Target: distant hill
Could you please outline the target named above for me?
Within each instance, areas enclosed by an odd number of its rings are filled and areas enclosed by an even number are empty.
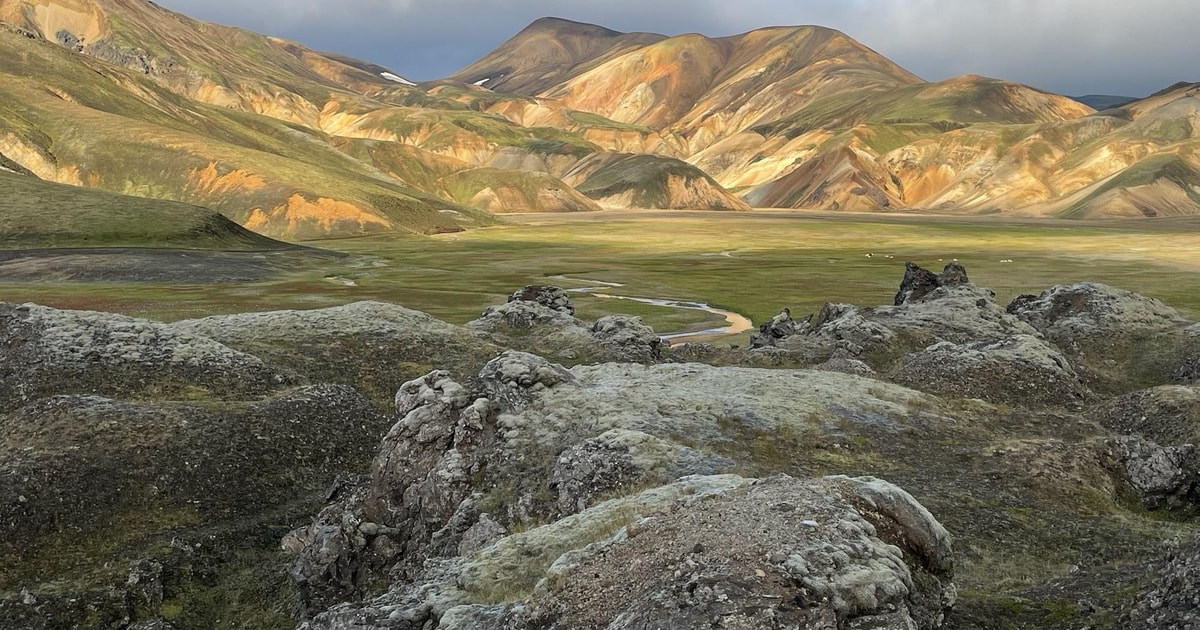
[[[259,235],[210,210],[181,203],[121,195],[50,182],[0,169],[0,249],[59,247],[164,247],[186,249],[232,251],[284,251],[297,247]]]

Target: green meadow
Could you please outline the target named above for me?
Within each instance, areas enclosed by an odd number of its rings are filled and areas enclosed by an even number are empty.
[[[1087,222],[1021,219],[818,214],[790,211],[758,211],[751,213],[616,211],[590,214],[515,216],[494,227],[432,237],[346,239],[305,244],[350,254],[343,257],[298,257],[293,265],[276,263],[270,276],[259,281],[176,284],[145,282],[71,282],[69,273],[56,274],[53,281],[0,282],[0,300],[31,301],[61,307],[106,310],[168,320],[239,311],[322,307],[369,299],[396,302],[457,324],[468,321],[521,285],[541,283],[580,288],[593,280],[624,285],[604,288],[607,294],[699,301],[749,316],[757,323],[789,306],[794,314],[814,312],[826,301],[869,305],[890,304],[908,260],[936,270],[955,258],[966,266],[973,282],[993,289],[1002,303],[1021,293],[1036,293],[1055,284],[1088,280],[1106,283],[1162,299],[1191,318],[1200,318],[1200,221],[1181,220]],[[660,332],[705,328],[721,320],[710,314],[577,294],[578,315],[587,319],[618,312],[640,315]]]

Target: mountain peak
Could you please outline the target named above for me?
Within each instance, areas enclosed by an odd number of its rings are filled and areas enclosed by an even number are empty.
[[[542,31],[552,31],[556,32],[575,31],[592,35],[612,37],[623,35],[624,33],[598,25],[550,16],[537,18],[519,33],[526,33]]]
[[[596,25],[554,17],[544,17],[536,20],[480,60],[450,76],[448,80],[485,86],[491,90],[530,95],[537,94],[577,74],[580,68],[592,63],[635,48],[666,39],[663,35],[648,33],[624,33]]]

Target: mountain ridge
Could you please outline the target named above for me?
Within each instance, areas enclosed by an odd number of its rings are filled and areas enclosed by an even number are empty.
[[[449,232],[491,224],[495,213],[594,209],[596,200],[626,208],[653,199],[666,208],[773,206],[849,211],[908,211],[1100,217],[1200,213],[1195,197],[1200,160],[1191,83],[1181,83],[1137,102],[1099,112],[1066,97],[1007,81],[970,75],[928,83],[841,32],[818,26],[768,27],[725,37],[628,33],[558,18],[540,19],[449,79],[415,85],[381,65],[191,18],[134,0],[0,0],[0,45],[8,62],[0,61],[0,151],[22,167],[53,181],[207,206],[265,235],[291,240],[378,234]],[[576,189],[621,156],[653,155],[655,179],[617,177],[634,188],[590,200]],[[583,188],[597,195],[613,191],[606,185]]]

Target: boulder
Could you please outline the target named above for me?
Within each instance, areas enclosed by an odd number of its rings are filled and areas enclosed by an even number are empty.
[[[898,306],[910,301],[920,299],[940,286],[938,275],[911,262],[905,262],[905,273],[902,279],[899,290],[894,299],[894,305]]]
[[[1110,451],[1125,478],[1145,509],[1176,508],[1200,506],[1200,451],[1192,444],[1164,447],[1136,436],[1124,436],[1108,440]]]
[[[796,320],[791,317],[790,309],[785,308],[770,320],[761,324],[757,333],[752,334],[750,344],[751,349],[775,346],[780,340],[806,332],[811,322],[812,314],[801,320]]]
[[[636,362],[643,363],[652,362],[661,358],[662,341],[652,328],[644,324],[639,316],[610,315],[595,321],[590,329],[596,344],[605,350],[605,354],[609,360],[621,362]]]
[[[1008,305],[1007,310],[1038,330],[1069,357],[1091,387],[1107,392],[1119,393],[1169,382],[1187,376],[1183,373],[1188,339],[1183,329],[1186,322],[1178,312],[1155,299],[1101,284],[1087,282],[1053,287],[1036,296],[1022,294]]]
[[[301,593],[302,613],[306,618],[340,602],[362,597],[362,586],[369,572],[401,563],[419,567],[426,558],[448,551],[456,554],[461,540],[481,516],[472,499],[472,481],[482,473],[485,456],[494,440],[496,408],[487,398],[474,398],[445,371],[436,371],[404,384],[395,395],[398,420],[386,434],[372,465],[370,476],[355,491],[346,493],[327,505],[307,529],[291,537],[300,550],[291,573]]]
[[[970,283],[964,268],[957,263],[951,263],[940,276],[908,262],[905,275],[893,306],[864,308],[843,304],[826,304],[816,316],[796,322],[787,312],[762,327],[752,344],[751,356],[768,351],[780,351],[804,364],[819,364],[829,361],[835,354],[867,362],[868,366],[885,373],[893,371],[892,363],[906,353],[921,350],[939,341],[947,341],[959,344],[999,341],[1015,335],[1038,336],[1038,332],[996,304],[993,292]],[[854,373],[864,373],[859,366],[853,366]]]
[[[586,361],[653,362],[662,358],[663,341],[639,317],[620,315],[607,316],[589,324],[576,318],[564,291],[555,287],[529,286],[513,294],[505,304],[489,307],[481,317],[468,323],[466,327],[487,336],[499,345],[513,349],[533,352],[560,360],[574,362]]]
[[[1084,282],[1075,284],[1054,286],[1037,296],[1025,295],[1018,296],[1007,306],[1007,311],[1036,328],[1059,346],[1069,350],[1084,344],[1093,344],[1110,335],[1127,336],[1131,334],[1161,332],[1178,328],[1187,321],[1174,309],[1153,298],[1098,283]]]
[[[518,302],[535,303],[552,310],[574,316],[574,308],[566,291],[558,287],[543,285],[528,285],[510,295],[508,299],[509,303]]]
[[[305,630],[353,627],[361,629],[450,627],[479,629],[708,627],[715,618],[725,628],[777,627],[836,628],[938,628],[955,600],[951,541],[945,529],[905,491],[879,479],[834,477],[804,481],[783,476],[757,481],[733,476],[694,477],[602,503],[577,514],[504,538],[471,557],[433,561],[413,580],[396,583],[388,592],[369,601],[336,606],[301,626]]]

